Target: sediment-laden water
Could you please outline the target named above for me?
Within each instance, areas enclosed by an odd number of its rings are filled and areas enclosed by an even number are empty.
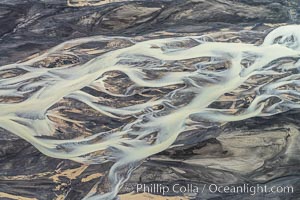
[[[85,164],[96,164],[113,163],[106,178],[110,187],[101,195],[96,186],[86,195],[85,199],[113,199],[133,172],[147,158],[173,147],[180,135],[180,145],[184,147],[184,134],[190,131],[199,130],[199,134],[205,134],[205,130],[215,127],[222,127],[229,123],[257,117],[265,118],[289,111],[297,111],[299,107],[300,63],[300,25],[290,25],[277,28],[269,33],[260,44],[215,41],[213,37],[205,35],[159,39],[139,39],[126,37],[113,37],[95,36],[68,41],[24,61],[2,66],[0,70],[0,94],[1,98],[0,111],[0,127],[26,140],[47,156],[62,159],[68,159]],[[91,121],[80,117],[80,112],[85,112],[99,120],[91,129]],[[91,52],[95,47],[97,56],[93,58],[82,57],[83,50]],[[297,134],[297,128],[289,127]]]

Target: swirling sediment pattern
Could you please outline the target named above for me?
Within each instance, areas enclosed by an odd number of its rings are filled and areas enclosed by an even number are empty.
[[[0,110],[0,127],[26,140],[47,156],[63,159],[67,159],[86,164],[98,164],[113,162],[107,178],[112,188],[100,195],[96,190],[92,190],[84,199],[113,199],[134,170],[148,157],[172,147],[179,135],[192,130],[204,130],[214,126],[223,126],[230,122],[239,121],[255,117],[266,117],[293,110],[299,109],[299,95],[300,77],[299,73],[300,43],[300,26],[296,25],[281,26],[269,33],[262,44],[257,45],[241,43],[218,42],[207,36],[196,36],[138,41],[132,38],[95,36],[67,41],[37,56],[24,61],[0,67],[0,95],[1,99]],[[100,127],[98,132],[94,132],[87,127],[85,120],[66,114],[67,111],[82,106],[91,114],[104,119],[106,124]],[[103,49],[98,51],[99,55],[85,62],[81,61],[80,52],[76,52],[76,48],[92,43],[104,45]],[[65,63],[60,67],[55,66],[53,58],[59,56],[61,63],[68,55],[75,63]],[[67,138],[62,133],[69,130],[63,126],[71,126],[75,133]]]

